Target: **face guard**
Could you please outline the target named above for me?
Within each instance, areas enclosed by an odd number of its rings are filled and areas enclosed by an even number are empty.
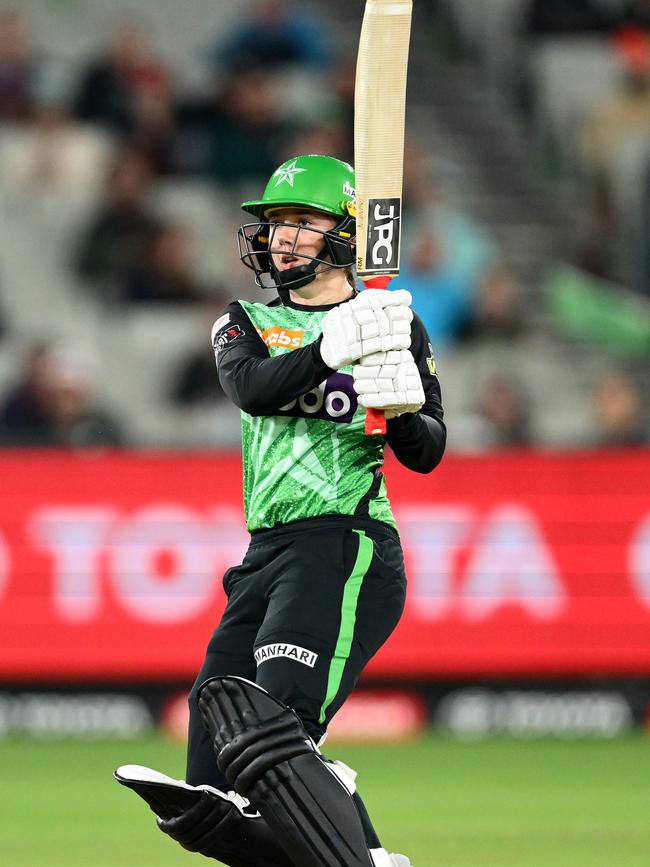
[[[288,160],[275,171],[268,182],[261,199],[244,202],[242,208],[255,216],[257,222],[244,224],[238,231],[239,254],[241,261],[255,272],[257,286],[278,290],[282,297],[290,288],[297,289],[314,280],[318,273],[335,268],[349,268],[355,265],[355,236],[356,238],[354,172],[349,164],[332,157],[320,155],[303,155]],[[281,224],[296,229],[292,248],[282,247],[276,241],[277,226],[268,215],[279,208],[294,208],[311,210],[335,217],[335,226],[327,231],[285,223]],[[322,246],[315,256],[300,252],[301,262],[294,267],[282,270],[276,268],[271,255],[296,255],[298,230],[311,231],[322,236]]]
[[[262,288],[274,290],[297,289],[313,281],[318,273],[333,269],[353,267],[355,260],[355,247],[356,223],[353,214],[349,214],[330,230],[322,230],[293,223],[283,223],[282,227],[295,229],[292,246],[281,246],[274,241],[279,224],[271,222],[257,222],[244,224],[238,231],[239,256],[243,264],[254,271],[257,285]],[[322,247],[317,255],[312,256],[296,250],[300,232],[311,232],[322,237]],[[272,254],[298,257],[304,261],[294,267],[283,270],[277,269],[273,262]]]

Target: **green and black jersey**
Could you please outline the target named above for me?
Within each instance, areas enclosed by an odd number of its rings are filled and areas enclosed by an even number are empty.
[[[277,527],[294,521],[330,515],[364,516],[395,527],[381,470],[386,441],[401,462],[418,472],[429,472],[441,458],[446,443],[439,384],[426,331],[417,316],[413,320],[411,348],[422,377],[426,401],[420,412],[388,421],[386,437],[364,435],[365,409],[357,404],[350,367],[334,372],[325,365],[319,352],[323,318],[333,305],[318,307],[281,302],[279,298],[269,304],[238,301],[231,303],[213,327],[213,341],[221,386],[242,412],[242,441],[244,476],[244,511],[249,531]]]

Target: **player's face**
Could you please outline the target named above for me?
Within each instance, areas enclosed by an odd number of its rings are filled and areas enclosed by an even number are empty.
[[[335,218],[322,212],[306,209],[283,208],[269,212],[268,217],[270,224],[270,250],[274,265],[280,272],[285,270],[309,263],[313,257],[321,256],[324,242],[322,232],[329,231],[336,223]]]

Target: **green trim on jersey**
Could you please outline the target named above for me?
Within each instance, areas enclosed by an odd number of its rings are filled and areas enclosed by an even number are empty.
[[[382,466],[385,437],[364,435],[365,410],[357,405],[351,379],[352,365],[334,374],[308,394],[297,398],[281,409],[281,414],[254,417],[242,411],[242,449],[244,484],[244,508],[247,526],[250,531],[270,528],[297,520],[328,515],[354,515],[375,481],[375,476]],[[318,339],[322,331],[322,321],[327,311],[307,311],[285,306],[239,301],[253,326],[266,344],[272,357],[307,345]],[[377,492],[369,503],[366,515],[395,527],[383,476]]]
[[[340,688],[346,663],[350,655],[356,621],[356,613],[358,600],[364,578],[368,571],[374,554],[374,543],[363,531],[353,530],[359,537],[359,545],[355,562],[353,569],[345,585],[342,598],[340,627],[333,657],[331,661],[328,676],[326,696],[322,706],[319,718],[320,723],[325,722],[327,710],[335,698]]]

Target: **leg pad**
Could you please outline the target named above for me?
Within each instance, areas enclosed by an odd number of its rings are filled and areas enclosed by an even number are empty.
[[[349,792],[327,765],[307,735],[301,722],[295,713],[255,684],[237,677],[218,677],[207,681],[199,690],[199,707],[213,741],[219,767],[236,791],[247,798],[261,814],[297,867],[373,867],[358,814]]]

